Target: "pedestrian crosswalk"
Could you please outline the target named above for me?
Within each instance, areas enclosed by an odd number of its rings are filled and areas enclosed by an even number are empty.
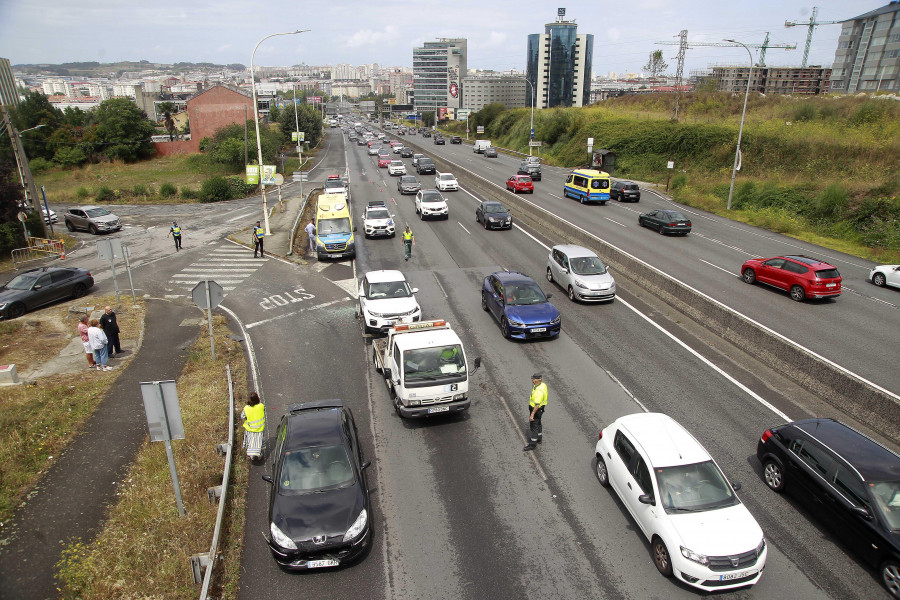
[[[188,293],[199,281],[208,280],[214,280],[221,285],[226,292],[233,290],[241,283],[256,272],[269,258],[253,258],[246,249],[230,245],[223,245],[213,250],[204,257],[184,268],[169,279],[169,291],[179,293],[169,294],[171,296],[178,296]]]

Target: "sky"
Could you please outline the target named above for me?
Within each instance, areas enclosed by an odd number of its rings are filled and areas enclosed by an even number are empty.
[[[544,32],[544,24],[556,20],[557,8],[566,7],[566,19],[576,21],[579,33],[594,34],[593,75],[639,72],[653,50],[661,49],[674,75],[678,46],[658,45],[658,41],[676,41],[680,30],[687,29],[689,42],[720,42],[728,37],[749,44],[762,44],[766,32],[770,32],[770,43],[797,44],[797,50],[767,49],[766,65],[795,66],[801,63],[808,27],[785,28],[784,21],[808,21],[814,4],[806,0],[636,0],[621,2],[605,0],[558,0],[554,3],[525,0],[335,0],[331,2],[296,0],[241,1],[235,0],[0,0],[0,55],[15,64],[124,61],[240,63],[248,66],[255,46],[265,35],[307,29],[306,33],[268,38],[257,47],[255,65],[276,66],[299,64],[324,65],[341,63],[412,67],[412,48],[442,37],[463,37],[468,39],[468,68],[525,70],[527,34]],[[684,74],[716,64],[746,64],[749,59],[744,48],[698,47],[687,50]],[[889,0],[814,0],[820,22],[846,20],[887,4]],[[841,25],[822,25],[815,29],[808,64],[831,66]]]

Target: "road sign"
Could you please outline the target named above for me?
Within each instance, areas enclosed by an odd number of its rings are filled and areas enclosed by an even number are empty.
[[[20,222],[25,223],[27,219],[28,215],[24,211],[20,211],[19,213],[18,211],[17,217]]]
[[[205,310],[208,309],[210,304],[215,308],[221,303],[224,298],[224,292],[222,287],[217,282],[210,280],[205,280],[197,283],[191,293],[193,302],[200,308]],[[207,296],[206,287],[207,282],[209,285],[209,296]]]
[[[259,167],[256,165],[246,166],[246,183],[249,185],[259,185]]]
[[[139,383],[147,419],[151,442],[164,441],[179,515],[184,516],[185,512],[175,463],[171,440],[185,438],[184,430],[182,422],[175,381],[168,380]]]
[[[110,239],[108,240],[101,240],[97,242],[98,256],[99,259],[108,260],[112,258],[123,258],[125,250],[120,240],[116,239]]]
[[[669,169],[673,169],[674,167],[674,161],[668,161],[667,164],[667,168]]]
[[[281,186],[284,182],[284,177],[281,173],[276,173],[274,177],[275,185]]]
[[[530,139],[532,139],[533,141],[535,134],[535,130],[532,128],[530,131]]]
[[[476,133],[480,133],[478,134],[484,133],[484,126],[477,126],[476,129]]]
[[[538,141],[532,140],[529,142],[529,146],[532,147],[538,147],[542,146],[542,141]]]

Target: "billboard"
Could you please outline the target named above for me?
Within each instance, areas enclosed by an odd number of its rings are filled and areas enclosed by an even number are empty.
[[[445,107],[439,107],[437,112],[437,116],[438,120],[443,120],[447,118],[447,110],[449,110]]]
[[[308,96],[306,99],[307,104],[321,104],[322,102],[322,97],[318,96]]]

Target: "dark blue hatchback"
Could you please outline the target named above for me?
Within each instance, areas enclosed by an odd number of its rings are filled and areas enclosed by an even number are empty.
[[[550,294],[545,294],[533,279],[521,273],[515,272],[496,272],[484,278],[481,296],[482,308],[492,314],[499,324],[504,337],[520,339],[555,337],[559,335],[561,328],[561,317],[557,308],[549,302]]]

